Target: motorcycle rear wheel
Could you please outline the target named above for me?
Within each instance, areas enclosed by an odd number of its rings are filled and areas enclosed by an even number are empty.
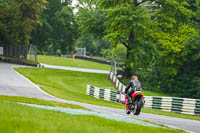
[[[135,107],[133,111],[134,116],[135,115],[139,115],[141,111],[142,105],[142,103],[141,98],[140,100],[136,100],[135,103]]]

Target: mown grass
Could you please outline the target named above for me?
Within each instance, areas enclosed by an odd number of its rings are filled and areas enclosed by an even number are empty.
[[[122,104],[110,102],[94,98],[95,97],[87,96],[86,93],[86,85],[89,84],[99,87],[111,87],[112,85],[108,78],[106,74],[85,73],[83,72],[69,71],[53,69],[41,68],[15,68],[15,71],[16,70],[34,82],[34,83],[39,84],[45,86],[49,86],[47,87],[42,87],[43,90],[50,94],[64,99],[81,102],[97,105],[105,106],[109,107],[125,109],[125,106]],[[200,117],[198,116],[187,115],[174,113],[172,112],[167,112],[159,110],[153,109],[142,109],[142,112],[147,113],[158,114],[168,116],[178,117],[183,118],[196,120],[200,120]],[[143,94],[147,95],[146,92]],[[153,93],[151,94],[155,94],[157,93]]]
[[[200,116],[189,115],[185,114],[181,114],[173,112],[169,112],[163,111],[156,109],[147,108],[143,108],[142,111],[144,113],[149,113],[153,114],[162,115],[173,117],[175,117],[187,119],[197,120],[200,121]]]
[[[38,55],[38,61],[41,63],[43,63],[55,65],[68,66],[72,67],[89,68],[98,69],[109,70],[110,68],[110,66],[109,65],[105,65],[101,64],[88,61],[76,59],[75,60],[70,58],[66,58],[50,56],[42,55]],[[163,93],[153,92],[145,90],[144,91],[145,95],[148,96],[170,96]],[[103,87],[108,87],[106,86],[100,86]],[[126,79],[127,81],[128,84],[128,79]],[[113,89],[113,87],[110,88]]]
[[[64,103],[52,101],[45,100],[33,98],[20,97],[16,96],[8,96],[0,95],[0,101],[8,101],[13,102],[28,103],[33,104],[44,105],[48,106],[61,107],[65,108],[80,109],[86,109],[86,108],[76,105]]]
[[[23,105],[21,105],[14,103],[5,102],[0,100],[0,108],[1,106],[0,115],[0,132],[5,133],[30,133],[28,132],[37,133],[56,133],[54,132],[61,133],[93,133],[91,132],[100,133],[125,133],[134,132],[141,133],[145,132],[152,133],[170,133],[181,132],[181,130],[178,130],[162,128],[147,127],[139,125],[126,123],[124,122],[119,122],[98,117],[93,116],[75,115],[66,114],[61,112],[41,109],[30,107]]]
[[[112,88],[112,84],[108,79],[108,75],[106,74],[87,73],[83,72],[71,71],[43,68],[16,68],[14,69],[25,76],[35,83],[43,86],[45,87],[41,87],[43,90],[50,94],[64,99],[81,102],[111,107],[118,108],[124,108],[124,106],[123,105],[118,103],[114,103],[107,101],[102,100],[89,96],[86,95],[86,88],[87,84],[88,84],[99,87],[105,87]]]
[[[169,97],[170,95],[163,93],[155,92],[144,90],[143,91],[145,96],[162,96]]]
[[[69,58],[57,57],[52,56],[38,55],[38,62],[46,64],[55,65],[64,66],[73,67],[86,68],[93,69],[106,70],[110,70],[110,65],[107,65],[93,62],[84,60],[76,59]]]

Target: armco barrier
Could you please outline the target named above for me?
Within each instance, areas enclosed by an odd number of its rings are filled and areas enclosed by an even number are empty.
[[[117,79],[116,75],[113,74],[113,72],[110,72],[110,77],[109,75],[110,80],[114,83],[116,88],[121,92],[124,92],[126,87],[127,86],[125,86]]]
[[[87,95],[92,96],[96,98],[105,100],[114,102],[118,102],[119,100],[119,93],[118,95],[116,91],[113,91],[109,89],[105,89],[92,86],[88,85],[87,86]]]
[[[192,115],[196,115],[200,116],[200,100],[198,99],[181,98],[173,97],[157,97],[145,96],[145,107],[157,109],[160,109],[164,111],[174,112],[179,113]]]
[[[145,102],[146,100],[145,107],[147,107],[157,109],[161,109],[161,110],[174,112],[186,114],[196,115],[200,115],[200,99],[191,99],[185,98],[167,97],[157,97],[145,96]],[[116,74],[115,76],[111,70],[110,75],[110,79],[115,85],[115,86],[120,92],[124,92],[125,88],[125,86],[117,79]],[[119,98],[120,96],[120,101],[124,101],[123,100],[121,97],[124,97],[120,95]],[[123,93],[119,93],[121,94]]]
[[[179,98],[173,97],[159,97],[145,96],[145,103],[144,107],[147,108],[159,109],[164,111],[173,112],[179,113],[192,115],[196,115],[200,116],[200,100],[198,99]],[[123,92],[119,92],[121,93],[119,95],[118,92],[107,89],[100,88],[88,85],[87,86],[87,95],[89,95],[99,99],[101,99],[114,102],[119,102],[124,104],[125,102],[125,97]]]

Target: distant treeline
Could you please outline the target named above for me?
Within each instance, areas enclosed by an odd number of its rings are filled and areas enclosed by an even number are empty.
[[[9,45],[16,43],[22,45],[27,45],[30,43],[38,46],[40,54],[58,55],[74,53],[74,47],[86,47],[88,55],[97,56],[102,56],[109,59],[114,59],[120,62],[124,62],[124,77],[129,77],[133,74],[138,75],[142,83],[144,88],[156,91],[161,91],[167,93],[173,93],[178,96],[187,97],[200,98],[200,0],[137,0],[131,1],[109,0],[89,0],[79,1],[79,5],[76,6],[76,13],[71,4],[71,0],[66,0],[62,4],[60,0],[0,0],[0,42]]]

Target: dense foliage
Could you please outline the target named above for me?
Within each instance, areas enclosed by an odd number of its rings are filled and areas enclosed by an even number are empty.
[[[114,49],[119,45],[124,45],[126,49],[124,61],[125,66],[124,76],[128,77],[133,74],[137,74],[143,82],[143,87],[150,90],[167,92],[168,93],[175,93],[179,96],[199,98],[200,96],[199,86],[200,82],[199,57],[199,37],[200,33],[199,29],[200,19],[200,2],[197,0],[152,0],[127,0],[123,1],[115,0],[85,0],[81,2],[84,3],[79,12],[79,27],[84,34],[92,35],[99,39],[100,38],[110,42],[112,45],[112,49]],[[109,53],[108,50],[103,54]],[[84,17],[85,14],[88,17]],[[113,52],[110,53],[111,56]]]
[[[39,17],[40,17],[40,13],[42,10],[46,1],[44,0],[0,0],[0,43],[7,45],[19,44],[24,46],[28,45],[31,38],[31,33],[36,26],[36,25],[40,24]]]
[[[47,0],[48,4],[47,2],[45,9],[42,14],[41,17],[41,23],[32,34],[32,38],[31,43],[37,45],[41,54],[57,55],[66,54],[70,54],[74,49],[74,43],[76,36],[77,33],[76,28],[76,23],[74,20],[73,10],[71,6],[70,7],[71,2],[70,0],[66,0],[62,4],[60,0]]]
[[[156,88],[157,92],[159,90],[169,93],[174,93],[178,96],[200,98],[199,80],[200,76],[199,61],[199,50],[200,45],[199,41],[199,29],[197,25],[199,25],[198,17],[199,7],[200,6],[198,1],[188,1],[188,3],[182,1],[183,7],[179,7],[181,4],[177,2],[177,4],[172,2],[173,6],[169,3],[164,12],[162,7],[159,13],[157,20],[162,28],[158,30],[157,35],[157,39],[156,43],[157,45],[158,57],[156,60],[152,70],[146,78],[148,81],[146,85],[149,87]],[[161,19],[160,16],[164,18],[166,19]],[[167,17],[170,20],[166,20]],[[177,11],[175,10],[180,9]]]
[[[149,90],[160,91],[168,93],[173,93],[178,96],[200,98],[200,20],[200,0],[109,0],[79,0],[79,5],[77,6],[78,12],[74,13],[71,4],[71,0],[66,0],[62,2],[59,0],[31,0],[27,1],[23,0],[0,0],[0,42],[8,45],[15,44],[27,45],[30,43],[37,45],[40,53],[45,54],[57,55],[74,53],[74,47],[85,47],[88,51],[87,55],[103,56],[109,59],[114,59],[124,63],[124,75],[126,78],[134,74],[138,75],[145,89]]]
[[[97,9],[92,7],[93,4],[89,2],[84,3],[84,0],[82,1],[80,1],[79,10],[76,16],[76,19],[80,33],[79,31],[79,37],[77,41],[76,42],[76,47],[86,48],[88,53],[87,54],[87,55],[94,56],[103,56],[102,52],[109,48],[110,47],[110,43],[107,40],[103,39],[105,27],[104,26],[105,19],[106,19],[104,15],[106,15],[101,11],[103,10]]]

